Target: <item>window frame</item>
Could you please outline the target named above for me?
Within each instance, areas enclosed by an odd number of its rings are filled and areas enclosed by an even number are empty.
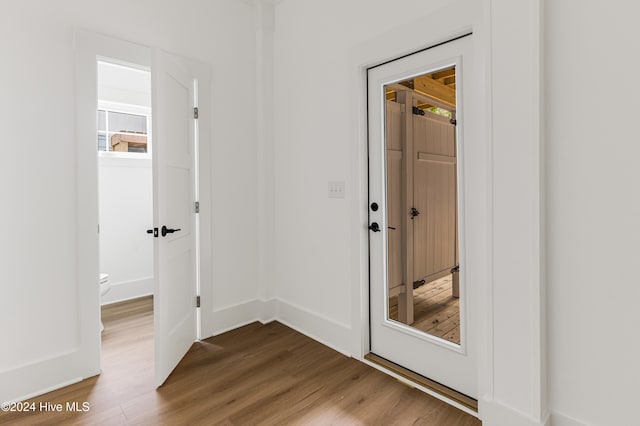
[[[108,113],[113,112],[127,114],[137,115],[146,117],[147,131],[147,153],[133,152],[123,152],[107,150],[103,151],[96,148],[99,157],[110,158],[122,158],[145,159],[151,159],[153,150],[151,125],[151,107],[116,102],[110,101],[98,100],[98,107],[96,111],[96,123],[98,123],[98,111],[102,110],[105,111],[105,131],[97,129],[96,134],[96,143],[98,135],[103,134],[107,134],[107,145],[109,142],[109,133],[121,133],[108,131]]]

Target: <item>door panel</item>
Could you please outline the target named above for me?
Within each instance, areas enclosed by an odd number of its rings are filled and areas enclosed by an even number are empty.
[[[160,230],[165,226],[176,231],[155,239],[154,251],[157,280],[154,299],[155,321],[155,379],[157,387],[163,383],[196,339],[196,247],[194,202],[195,198],[195,126],[193,114],[194,104],[194,80],[179,59],[156,50],[152,69],[153,119],[154,201],[154,223]]]
[[[479,257],[477,252],[465,252],[467,234],[458,230],[470,229],[476,231],[485,225],[474,219],[474,211],[465,212],[464,174],[457,175],[463,165],[484,160],[479,158],[465,159],[463,147],[465,143],[464,134],[473,134],[472,127],[467,127],[463,118],[470,113],[474,93],[469,76],[473,73],[473,59],[470,52],[471,36],[457,40],[368,70],[369,166],[369,200],[380,205],[378,210],[369,209],[370,223],[376,222],[385,232],[370,232],[370,336],[371,352],[401,366],[472,397],[477,399],[476,311],[477,301],[468,281],[478,270],[467,271],[466,254]],[[419,79],[429,78],[436,84],[455,78],[455,86],[443,89],[449,96],[440,99],[420,93],[413,84]],[[417,328],[420,312],[415,298],[418,294],[432,299],[427,311],[433,310],[432,330],[442,336]],[[449,280],[450,289],[445,291],[428,283],[414,290],[414,281],[440,278]],[[451,268],[459,264],[456,255],[460,253],[460,299],[456,297],[451,276]],[[441,106],[450,107],[451,114],[459,120],[456,127],[448,118],[433,116]],[[458,309],[455,316],[446,317],[445,301]],[[470,218],[468,227],[458,227],[457,218]],[[481,177],[470,175],[475,180],[471,187],[485,183]],[[450,341],[447,336],[456,336],[458,343]],[[458,327],[447,331],[452,324]]]
[[[413,117],[414,159],[414,205],[421,214],[414,219],[414,262],[415,280],[424,280],[428,283],[449,274],[456,265],[456,231],[457,225],[456,212],[457,208],[456,197],[457,180],[455,138],[454,126],[446,119],[434,115]]]

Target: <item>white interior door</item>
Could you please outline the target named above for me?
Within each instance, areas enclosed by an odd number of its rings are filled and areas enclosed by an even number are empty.
[[[464,118],[472,116],[477,102],[474,92],[474,85],[478,79],[474,72],[471,45],[473,36],[468,36],[368,70],[369,164],[369,200],[372,205],[369,210],[370,232],[370,318],[371,352],[403,367],[469,396],[477,399],[477,296],[473,286],[474,274],[478,272],[473,259],[478,245],[475,236],[484,225],[473,211],[481,206],[474,201],[482,191],[474,191],[478,185],[486,185],[486,180],[475,172],[474,162],[483,161],[473,149],[466,151],[465,146],[473,143],[473,120]],[[410,326],[412,319],[405,323],[391,319],[389,314],[390,298],[400,293],[398,305],[399,316],[412,316],[412,308],[413,282],[428,275],[426,269],[415,276],[412,239],[420,237],[413,230],[419,220],[428,221],[427,212],[437,211],[434,205],[422,207],[421,217],[412,217],[410,210],[413,204],[404,203],[414,192],[412,186],[417,186],[418,202],[437,203],[440,209],[455,217],[450,207],[456,205],[449,195],[427,197],[426,185],[455,179],[458,186],[460,285],[460,344],[431,335]],[[458,176],[456,180],[454,161],[444,157],[441,152],[433,153],[414,148],[412,108],[410,103],[392,109],[387,106],[386,86],[451,67],[456,67],[456,106],[457,126],[451,128],[456,134]],[[390,120],[386,114],[403,114],[406,126],[403,131],[389,125]],[[432,262],[455,263],[455,247],[451,246],[451,259],[432,259]],[[408,174],[419,178],[408,179],[404,190],[397,182]],[[429,160],[437,160],[438,169],[433,171],[424,165]],[[394,251],[398,245],[404,246],[403,260]],[[390,193],[395,187],[402,195]],[[449,226],[446,233],[451,235],[453,227]],[[405,98],[397,92],[400,103]],[[442,200],[448,200],[444,208]],[[409,142],[397,142],[402,139]],[[408,293],[411,297],[403,298]]]
[[[154,187],[154,224],[157,228],[158,236],[154,240],[154,263],[156,282],[154,297],[155,377],[156,385],[160,387],[197,338],[196,296],[197,292],[196,256],[195,195],[195,155],[196,129],[194,113],[195,101],[194,89],[197,85],[186,65],[181,64],[179,59],[160,51],[155,51],[152,67],[153,134]]]

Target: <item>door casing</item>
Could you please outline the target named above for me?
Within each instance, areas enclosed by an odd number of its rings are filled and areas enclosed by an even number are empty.
[[[78,306],[80,330],[80,349],[76,357],[85,366],[82,379],[100,374],[101,356],[101,335],[99,327],[99,315],[100,303],[98,281],[99,276],[98,189],[98,164],[95,144],[86,142],[95,140],[97,132],[97,59],[103,59],[124,65],[150,69],[152,65],[152,48],[87,31],[75,30],[76,52],[76,76],[77,164],[77,248]],[[201,282],[212,283],[211,259],[211,219],[210,142],[211,138],[210,119],[207,112],[211,110],[210,90],[211,82],[211,70],[209,65],[188,59],[184,59],[198,80],[199,92],[204,95],[198,99],[200,113],[198,123],[198,144],[196,172],[196,182],[200,195],[200,212],[197,219],[199,242],[197,248],[200,260],[197,273]],[[207,307],[211,302],[211,298],[202,298],[201,307]],[[198,316],[198,331],[200,331],[200,314]],[[206,294],[211,294],[211,290],[207,287]]]

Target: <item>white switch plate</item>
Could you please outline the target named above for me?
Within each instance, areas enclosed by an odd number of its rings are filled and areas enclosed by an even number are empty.
[[[328,197],[331,198],[345,198],[345,182],[343,181],[329,181],[328,184]]]

